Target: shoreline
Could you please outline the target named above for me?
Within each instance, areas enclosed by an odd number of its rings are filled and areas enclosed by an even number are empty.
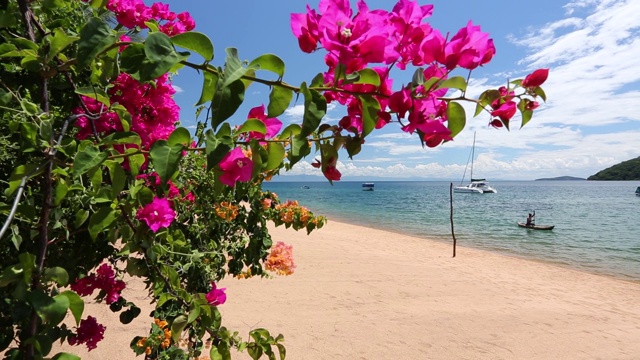
[[[626,281],[631,283],[640,284],[640,278],[618,272],[612,270],[608,271],[595,269],[591,270],[587,267],[581,265],[577,262],[573,263],[556,260],[537,257],[532,255],[522,254],[509,249],[483,246],[477,246],[467,242],[460,245],[460,239],[457,239],[457,248],[462,247],[513,258],[526,261],[538,262],[595,275],[603,276],[618,280]],[[357,219],[349,219],[339,215],[333,214],[329,215],[321,214],[326,216],[329,222],[336,222],[341,224],[357,226],[387,232],[404,236],[419,238],[425,241],[450,245],[452,255],[453,241],[450,232],[447,236],[434,236],[430,235],[426,236],[420,235],[399,229],[388,228],[383,226],[379,226],[374,223],[368,224]],[[316,215],[316,211],[309,209],[315,213]]]

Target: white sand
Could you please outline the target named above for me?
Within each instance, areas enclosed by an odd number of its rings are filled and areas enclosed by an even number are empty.
[[[640,359],[640,284],[576,271],[543,263],[527,261],[458,246],[457,258],[452,258],[451,245],[330,221],[324,228],[308,236],[282,227],[272,230],[273,238],[293,245],[297,267],[295,275],[270,279],[226,280],[220,285],[227,288],[228,301],[220,307],[225,327],[239,332],[246,339],[250,329],[264,327],[274,335],[284,333],[288,359],[578,359]],[[132,325],[121,325],[105,305],[90,305],[93,313],[108,326],[105,339],[95,351],[81,354],[84,359],[136,359],[127,345],[135,335],[145,335],[148,328],[150,307],[145,308]],[[144,299],[140,282],[130,280],[130,287],[123,293],[128,300]],[[245,353],[236,355],[234,359],[251,359]]]

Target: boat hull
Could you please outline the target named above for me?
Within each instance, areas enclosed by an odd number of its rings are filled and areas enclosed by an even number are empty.
[[[556,226],[552,225],[526,225],[526,223],[518,222],[518,226],[529,229],[536,230],[551,230]]]

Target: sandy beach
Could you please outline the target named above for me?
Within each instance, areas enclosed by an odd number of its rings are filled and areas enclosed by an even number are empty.
[[[288,360],[338,359],[639,359],[640,352],[640,284],[458,246],[457,256],[452,258],[452,245],[331,221],[324,228],[308,236],[282,227],[273,229],[273,238],[293,245],[297,268],[293,276],[268,279],[227,279],[220,284],[227,289],[228,301],[220,307],[225,326],[247,338],[249,329],[266,328],[273,334],[284,333]],[[87,359],[136,359],[127,344],[134,335],[144,335],[148,326],[149,307],[131,325],[121,325],[105,305],[88,305],[99,321],[107,324],[105,339],[96,350],[81,355]],[[140,283],[132,279],[123,296],[143,306],[145,295]],[[234,354],[234,359],[251,359],[247,354]]]

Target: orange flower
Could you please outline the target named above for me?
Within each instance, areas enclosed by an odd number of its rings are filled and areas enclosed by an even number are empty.
[[[265,263],[265,267],[267,270],[276,272],[276,274],[281,275],[289,275],[293,274],[296,267],[293,258],[293,249],[291,245],[286,245],[284,242],[280,241],[276,243],[276,245],[272,247],[271,251]]]

